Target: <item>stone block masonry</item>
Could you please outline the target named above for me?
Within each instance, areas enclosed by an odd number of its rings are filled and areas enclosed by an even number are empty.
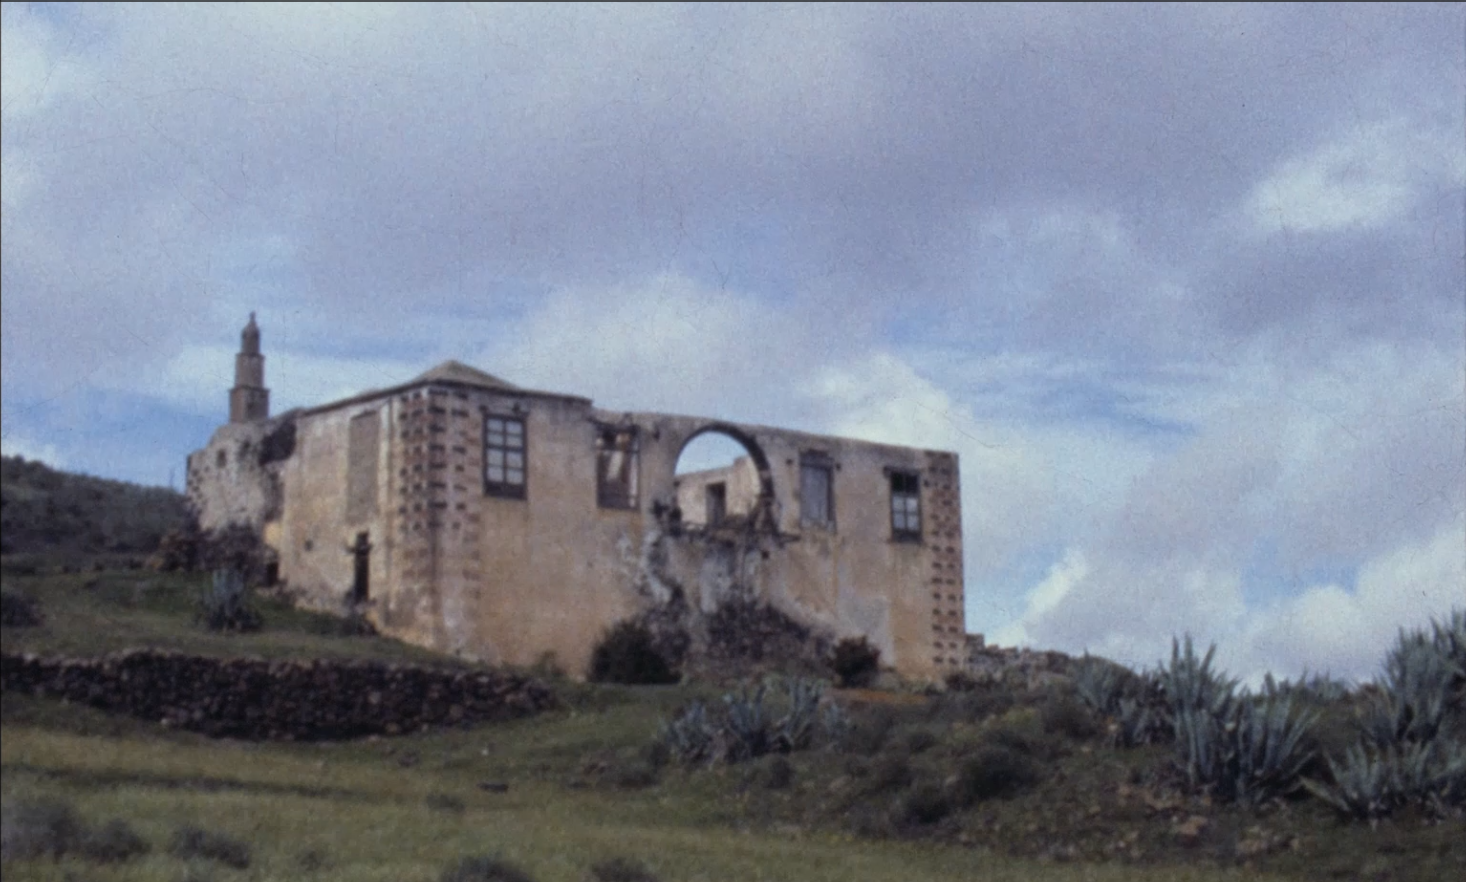
[[[66,658],[7,653],[0,657],[0,691],[68,700],[212,736],[256,740],[338,740],[373,735],[388,735],[527,716],[557,705],[553,691],[536,679],[512,673],[392,664],[378,661],[223,659],[135,649],[98,658]]]

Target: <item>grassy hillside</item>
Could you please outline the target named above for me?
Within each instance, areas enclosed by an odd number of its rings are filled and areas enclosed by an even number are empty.
[[[343,743],[258,744],[218,741],[81,707],[6,693],[0,700],[0,786],[9,843],[68,841],[62,857],[12,860],[3,871],[8,879],[166,880],[193,879],[448,880],[452,882],[692,882],[696,880],[1158,880],[1288,879],[1411,882],[1466,877],[1466,825],[1407,808],[1371,824],[1341,819],[1329,806],[1300,792],[1253,807],[1214,799],[1186,786],[1169,743],[1122,747],[1065,683],[1026,692],[993,686],[943,693],[827,690],[824,706],[843,708],[850,727],[842,737],[742,762],[678,762],[658,732],[696,700],[721,713],[723,690],[697,683],[649,688],[555,682],[563,709],[515,722]],[[201,580],[136,573],[23,576],[9,573],[3,588],[38,601],[45,625],[3,629],[6,650],[89,652],[143,643],[208,654],[435,658],[383,638],[333,636],[327,619],[263,603],[265,630],[245,635],[209,635],[191,623],[191,599]],[[1320,699],[1319,744],[1335,752],[1353,737],[1352,699]],[[102,860],[130,840],[150,849],[130,860]],[[482,873],[451,874],[459,860],[483,856]]]
[[[154,550],[163,534],[184,524],[187,514],[184,495],[166,488],[149,487],[55,470],[40,462],[9,456],[0,458],[0,555],[46,561],[124,555],[144,556]]]

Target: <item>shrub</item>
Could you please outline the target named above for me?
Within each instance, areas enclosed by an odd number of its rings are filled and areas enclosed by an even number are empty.
[[[78,852],[88,860],[104,863],[122,862],[145,855],[151,850],[149,844],[144,840],[122,819],[113,819],[99,828],[84,832],[78,844]]]
[[[240,570],[231,567],[214,570],[211,585],[202,593],[196,619],[209,630],[242,633],[257,631],[262,627],[262,619],[258,611],[250,604],[245,581]]]
[[[440,876],[440,882],[534,882],[533,877],[517,866],[505,860],[491,856],[476,856],[464,858],[452,866],[446,868]]]
[[[588,677],[591,681],[630,684],[667,684],[677,682],[679,678],[662,655],[654,646],[652,634],[644,625],[630,621],[624,621],[611,628],[593,650]]]
[[[1028,789],[1038,782],[1040,775],[1038,765],[1028,756],[1000,746],[991,746],[983,749],[963,762],[958,770],[953,797],[963,806],[987,799],[1011,797]]]
[[[795,768],[785,755],[775,755],[771,760],[766,770],[764,784],[769,790],[778,790],[787,789],[793,782],[795,775]]]
[[[868,756],[874,755],[882,749],[898,721],[896,711],[883,704],[861,710],[849,726],[840,746],[846,752]]]
[[[908,824],[925,825],[934,824],[946,817],[952,810],[951,800],[939,785],[929,783],[918,784],[900,801],[898,810],[902,820]]]
[[[43,624],[43,618],[38,603],[33,599],[24,595],[7,591],[0,591],[0,626],[9,627],[34,627]]]
[[[458,797],[453,795],[435,791],[426,795],[424,803],[430,810],[456,814],[463,813],[466,809],[465,803]]]
[[[939,738],[928,729],[918,728],[906,733],[905,744],[907,751],[913,755],[922,753],[936,746],[939,742]]]
[[[618,857],[592,865],[590,875],[592,882],[658,882],[658,878],[639,862],[630,859]]]
[[[898,790],[908,785],[913,779],[911,766],[907,758],[900,754],[888,754],[881,757],[870,767],[863,790],[867,794],[871,795]]]
[[[175,857],[186,860],[196,858],[217,862],[236,869],[247,869],[251,861],[251,850],[247,843],[226,834],[207,830],[191,825],[184,825],[177,829],[172,838],[169,851]]]
[[[857,638],[844,638],[834,646],[830,659],[830,666],[841,688],[859,688],[868,687],[875,679],[879,671],[880,649],[869,644],[866,638],[864,636]]]
[[[643,759],[625,759],[613,764],[609,772],[609,780],[615,787],[625,790],[636,790],[654,786],[658,780],[658,770]]]
[[[1099,726],[1094,714],[1074,695],[1060,693],[1052,695],[1040,707],[1040,718],[1045,732],[1059,735],[1076,740],[1084,740],[1092,737],[1098,733]]]
[[[1010,712],[995,722],[985,735],[985,740],[993,745],[1005,748],[1019,754],[1040,759],[1053,759],[1063,752],[1062,745],[1045,731],[1040,713],[1030,709],[1023,709]]]
[[[50,799],[13,802],[7,800],[0,810],[0,860],[7,861],[33,859],[41,857],[59,858],[75,847],[83,831],[74,809],[68,802]]]

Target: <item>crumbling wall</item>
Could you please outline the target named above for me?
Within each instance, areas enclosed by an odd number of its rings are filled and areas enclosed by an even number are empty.
[[[243,524],[263,536],[265,524],[279,519],[284,508],[284,490],[280,474],[282,465],[294,452],[296,414],[291,412],[273,419],[255,422],[226,424],[218,429],[205,447],[188,456],[186,490],[190,506],[202,531],[211,532]]]

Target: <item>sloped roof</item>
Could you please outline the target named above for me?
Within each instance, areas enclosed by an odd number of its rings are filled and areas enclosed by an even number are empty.
[[[518,387],[494,376],[458,361],[450,359],[417,376],[406,385],[414,385],[430,382],[448,382],[477,387],[513,391],[523,391]]]

